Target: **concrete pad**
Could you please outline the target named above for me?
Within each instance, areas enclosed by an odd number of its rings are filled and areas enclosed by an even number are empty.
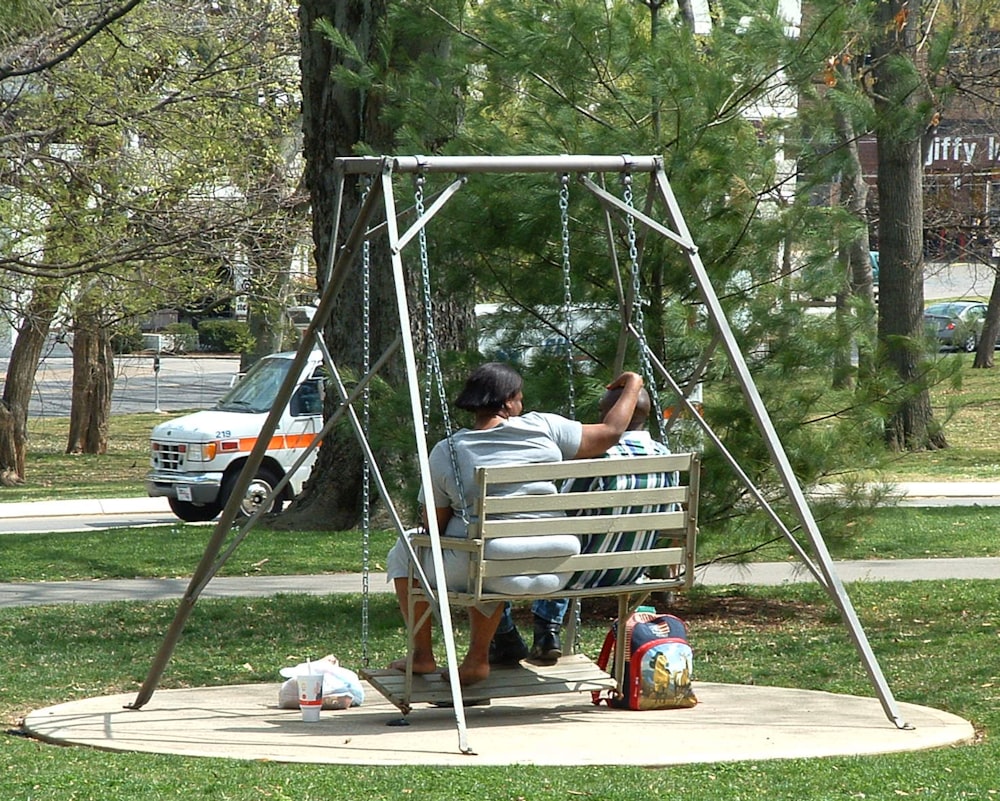
[[[691,709],[633,712],[592,706],[588,694],[576,693],[502,700],[466,710],[470,754],[461,754],[454,711],[420,706],[409,715],[407,727],[387,725],[400,719],[399,711],[366,685],[365,705],[351,710],[324,711],[318,723],[302,723],[299,711],[277,708],[278,683],[158,691],[142,710],[125,709],[136,694],[124,694],[70,702],[31,712],[24,721],[25,732],[48,742],[112,750],[304,763],[386,765],[620,765],[653,766],[688,763],[859,755],[921,750],[970,742],[975,734],[971,724],[955,715],[912,704],[899,704],[901,714],[912,729],[900,729],[887,719],[877,699],[774,687],[696,683],[699,704]]]

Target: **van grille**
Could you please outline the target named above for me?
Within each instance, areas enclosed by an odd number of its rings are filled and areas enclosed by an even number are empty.
[[[184,457],[186,446],[182,445],[167,443],[157,443],[157,446],[153,453],[154,457],[154,461],[157,467],[164,470],[180,470],[183,465]]]

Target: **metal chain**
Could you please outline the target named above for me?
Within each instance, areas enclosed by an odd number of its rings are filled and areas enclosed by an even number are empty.
[[[426,227],[422,225],[418,234],[427,350],[428,377],[425,385],[424,406],[425,436],[428,431],[432,383],[437,385],[446,439],[449,447],[449,453],[457,490],[462,503],[460,517],[467,526],[469,522],[469,515],[465,500],[464,486],[458,463],[457,453],[453,440],[453,429],[437,344],[433,317],[432,298],[426,234]],[[418,175],[416,179],[415,194],[415,207],[418,219],[422,218],[425,212],[423,191],[424,175]]]
[[[658,435],[661,442],[665,442],[666,433],[662,411],[658,399],[656,385],[648,350],[641,299],[641,284],[634,216],[626,213],[627,236],[633,296],[633,322],[639,338],[639,360],[642,373],[651,402],[651,406],[656,414]],[[633,203],[632,176],[626,172],[623,176],[624,190],[624,202],[630,209],[634,208]]]
[[[562,266],[563,278],[563,298],[562,321],[566,337],[565,351],[568,387],[568,414],[571,419],[575,419],[575,390],[573,356],[573,318],[569,223],[569,174],[562,174],[560,182],[559,204],[561,221]],[[581,647],[580,636],[582,625],[581,605],[578,600],[573,603],[575,614],[575,633],[573,649],[574,653],[578,653]]]
[[[362,485],[362,583],[363,600],[362,609],[362,661],[366,668],[369,664],[368,641],[369,643],[370,543],[371,511],[370,504],[370,467],[367,457],[363,462]],[[367,375],[370,369],[371,351],[370,343],[371,331],[370,315],[371,309],[371,264],[370,241],[366,238],[363,245],[362,258],[363,301],[362,308],[363,340],[362,366],[363,374]],[[362,395],[363,406],[362,426],[367,440],[370,430],[370,399],[369,384],[365,385]],[[370,190],[370,178],[363,185],[361,200],[362,206]]]
[[[429,265],[425,227],[421,227],[418,236],[425,325],[427,340],[427,355],[428,377],[424,385],[423,403],[424,417],[424,435],[429,433],[430,408],[433,386],[433,380],[430,372],[436,359],[436,345],[434,332],[432,306],[429,275]],[[425,178],[421,173],[415,177],[414,202],[418,220],[425,215],[424,195],[423,191]]]
[[[570,418],[575,419],[575,390],[573,356],[573,323],[571,280],[570,244],[569,229],[569,174],[562,174],[561,179],[559,202],[561,221],[563,288],[564,292],[563,303],[563,324],[565,332],[565,352],[567,369],[568,391],[568,410]]]

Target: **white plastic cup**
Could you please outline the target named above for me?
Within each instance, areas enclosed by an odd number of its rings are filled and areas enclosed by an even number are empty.
[[[319,720],[323,701],[322,697],[323,689],[323,678],[322,674],[297,676],[299,704],[302,720],[308,722],[315,722]]]

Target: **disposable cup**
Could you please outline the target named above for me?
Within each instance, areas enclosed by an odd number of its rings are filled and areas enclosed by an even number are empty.
[[[303,721],[314,722],[319,720],[322,706],[323,676],[318,674],[297,677],[299,704]]]

